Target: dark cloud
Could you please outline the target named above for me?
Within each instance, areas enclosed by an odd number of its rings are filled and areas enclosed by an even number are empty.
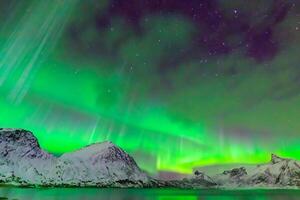
[[[196,59],[200,60],[204,57],[213,58],[231,53],[234,51],[245,51],[245,56],[253,58],[258,62],[263,62],[273,59],[280,51],[280,42],[274,33],[278,24],[285,20],[293,4],[292,2],[279,0],[269,1],[256,16],[255,11],[249,14],[249,9],[245,11],[244,7],[248,6],[255,9],[255,4],[261,5],[254,1],[244,3],[225,7],[223,2],[214,0],[209,1],[203,0],[191,0],[187,2],[179,0],[143,0],[139,1],[129,0],[112,0],[107,3],[107,7],[99,9],[91,14],[94,20],[90,20],[82,27],[82,23],[76,24],[76,20],[73,27],[73,35],[77,35],[76,39],[84,43],[85,42],[82,38],[86,31],[95,31],[96,33],[89,43],[88,48],[93,52],[99,52],[103,54],[106,50],[101,39],[103,30],[111,29],[116,18],[124,20],[127,25],[126,29],[132,29],[135,34],[126,34],[115,43],[115,50],[132,38],[144,37],[147,33],[143,25],[145,18],[150,18],[159,15],[163,16],[172,15],[178,15],[183,17],[195,25],[196,33],[191,37],[191,42],[175,50],[171,51],[173,55],[166,55],[161,57],[160,68],[173,68],[187,61]],[[253,18],[259,19],[253,22]]]

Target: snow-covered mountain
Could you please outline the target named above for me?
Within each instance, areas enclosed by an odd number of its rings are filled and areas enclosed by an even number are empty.
[[[175,187],[188,188],[198,188],[209,187],[226,189],[247,188],[300,188],[300,162],[292,159],[281,158],[273,154],[271,156],[271,161],[268,163],[255,166],[240,167],[229,170],[226,170],[222,173],[211,176],[211,177],[198,170],[195,171],[193,176],[177,181],[168,181],[167,185]]]
[[[258,185],[277,186],[300,186],[300,162],[292,159],[281,158],[273,154],[272,153],[271,160],[268,164],[259,165],[255,168],[249,171],[249,175],[248,182],[249,185],[255,185],[260,186]]]
[[[14,184],[24,184],[28,183],[33,184],[39,184],[49,181],[48,177],[51,171],[51,166],[58,160],[54,156],[42,150],[39,145],[36,138],[29,132],[24,130],[14,129],[0,129],[0,182],[8,182]]]
[[[228,187],[232,188],[237,187],[300,187],[300,162],[292,159],[281,158],[273,154],[271,156],[271,160],[269,163],[258,165],[254,167],[247,169],[243,167],[237,168],[231,170],[225,171],[221,174],[217,174],[211,178],[219,185],[223,187]]]
[[[64,154],[59,158],[55,168],[55,174],[57,174],[63,184],[68,184],[75,185],[84,183],[89,185],[108,186],[112,186],[133,185],[142,186],[148,183],[150,179],[145,173],[141,171],[135,162],[132,157],[131,157],[121,149],[110,142],[104,142],[102,143],[94,144],[86,147],[74,152]]]
[[[55,186],[90,186],[113,187],[140,187],[149,186],[153,183],[152,179],[147,176],[147,174],[140,170],[132,157],[110,142],[99,143],[91,145],[74,152],[64,154],[60,157],[56,157],[42,150],[39,145],[37,140],[30,131],[19,129],[0,129],[0,182],[4,183],[20,185],[32,185]]]
[[[165,181],[152,179],[140,169],[132,157],[121,149],[110,142],[96,143],[78,150],[70,153],[66,153],[59,157],[57,157],[41,149],[37,140],[31,132],[20,129],[0,129],[0,183],[19,185],[56,186],[80,186],[117,187],[164,187],[195,188],[214,187],[229,188],[246,187],[251,188],[260,187],[274,187],[278,188],[287,187],[300,187],[300,162],[296,160],[281,158],[273,154],[270,162],[265,164],[255,166],[235,168],[231,170],[227,170],[220,174],[208,176],[198,170],[195,171],[193,176],[180,180]]]

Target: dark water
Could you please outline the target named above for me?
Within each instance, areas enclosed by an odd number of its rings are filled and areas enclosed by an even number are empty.
[[[284,200],[296,200],[300,199],[300,190],[254,190],[232,191],[210,190],[189,190],[167,189],[104,189],[86,188],[82,189],[68,188],[40,189],[26,188],[20,188],[7,187],[3,188],[0,188],[0,199],[26,199],[30,200],[41,199],[46,200],[50,199],[65,200],[83,200],[87,199],[98,200]]]

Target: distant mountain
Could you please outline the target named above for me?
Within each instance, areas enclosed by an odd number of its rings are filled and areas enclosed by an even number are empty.
[[[249,175],[248,184],[253,185],[267,185],[290,186],[300,186],[300,162],[292,159],[281,158],[273,154],[272,154],[270,163],[261,165],[258,165],[256,168],[249,172]]]
[[[196,171],[200,171],[210,176],[214,176],[214,175],[222,173],[227,170],[229,169],[233,169],[243,167],[248,171],[249,170],[256,167],[258,165],[256,164],[238,163],[228,163],[224,164],[218,164],[202,166],[194,167],[193,169],[194,173]]]
[[[188,178],[192,175],[188,174],[186,174],[172,171],[160,170],[162,171],[158,171],[158,172],[155,176],[157,179],[169,181],[170,180],[178,180],[186,178]]]
[[[300,187],[300,162],[292,159],[281,158],[273,154],[271,156],[271,160],[269,163],[258,165],[255,167],[249,168],[247,171],[245,167],[236,168],[231,170],[224,171],[222,174],[217,174],[211,178],[219,185],[223,187],[231,187],[229,188],[236,187]]]
[[[153,180],[147,176],[147,174],[141,171],[133,159],[121,149],[110,142],[99,143],[91,145],[74,152],[64,154],[60,157],[56,157],[42,150],[39,145],[37,140],[30,131],[19,129],[0,129],[0,182],[8,184],[23,185],[61,186],[88,186],[111,187],[147,187],[153,185]]]
[[[168,181],[167,183],[175,187],[190,188],[196,188],[209,187],[226,189],[247,188],[300,188],[300,162],[292,159],[282,158],[273,154],[271,156],[271,161],[268,163],[254,166],[250,165],[243,166],[229,170],[226,170],[221,173],[209,176],[202,172],[197,169],[194,170],[194,175],[179,181],[177,180]]]

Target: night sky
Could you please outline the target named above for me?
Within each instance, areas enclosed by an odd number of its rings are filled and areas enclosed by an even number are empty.
[[[234,163],[256,163],[268,161],[271,153],[300,159],[300,26],[300,3],[296,0],[232,0],[92,0],[88,1],[70,0],[0,0],[0,126],[30,129],[38,138],[42,147],[51,152],[58,154],[76,149],[92,143],[110,140],[131,154],[142,168],[150,172],[164,171],[190,172],[192,168],[198,166]]]

